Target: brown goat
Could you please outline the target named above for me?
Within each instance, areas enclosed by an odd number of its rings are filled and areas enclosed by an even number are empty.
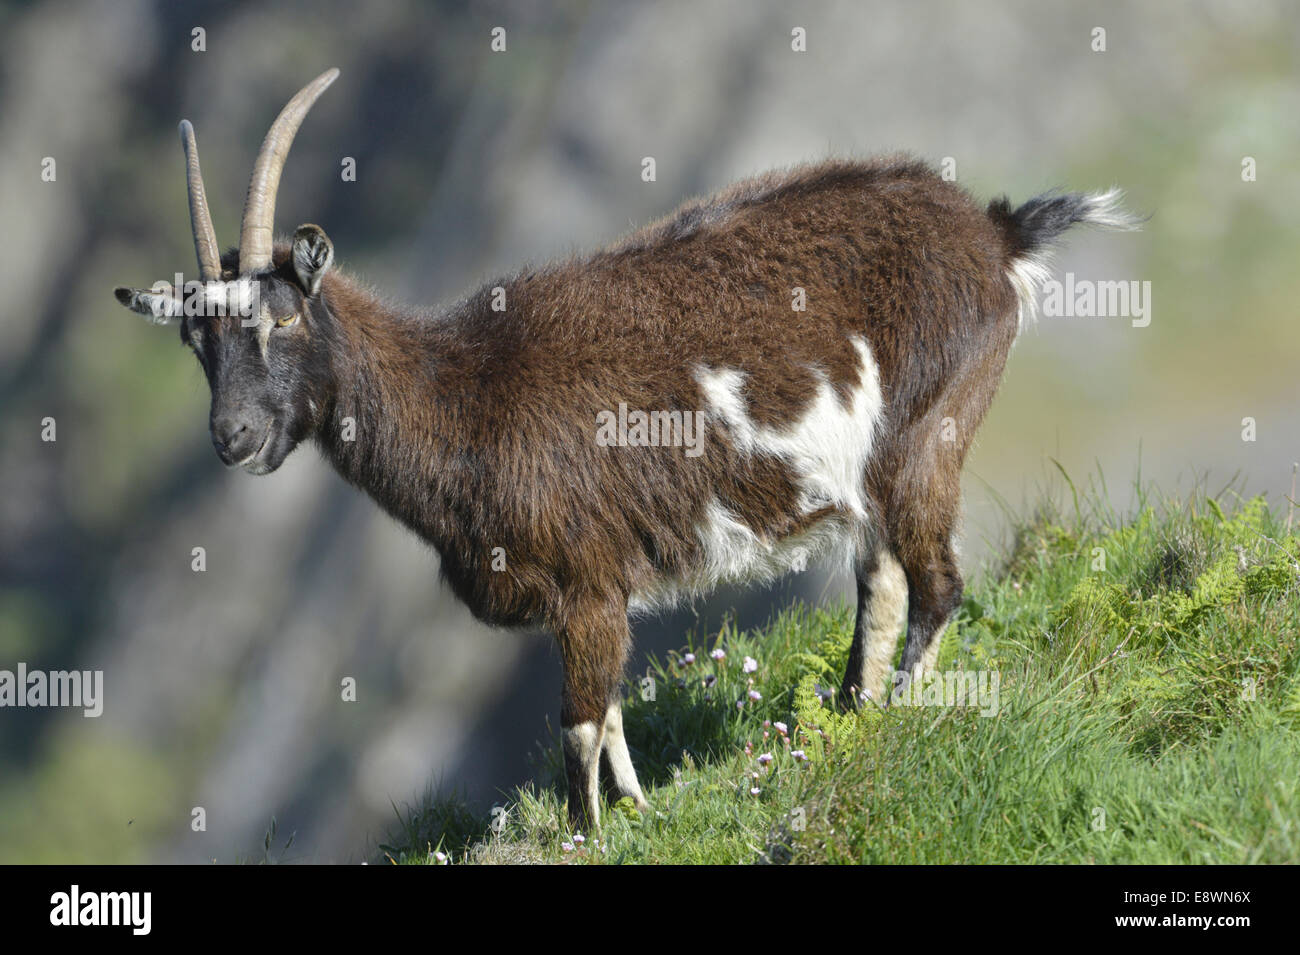
[[[201,361],[212,391],[211,433],[221,460],[259,474],[274,471],[299,442],[311,437],[340,473],[437,549],[449,585],[480,619],[497,626],[549,628],[558,639],[564,661],[562,720],[571,822],[597,826],[601,755],[613,793],[646,805],[623,738],[619,691],[630,644],[628,614],[706,591],[721,581],[772,578],[832,548],[852,561],[858,589],[856,626],[840,699],[850,705],[884,694],[906,608],[907,636],[898,673],[906,677],[933,666],[943,628],[961,599],[962,583],[951,541],[959,513],[959,472],[1044,270],[1039,257],[1051,240],[1077,221],[1130,229],[1114,194],[1043,196],[1014,210],[1002,199],[981,210],[964,191],[912,158],[824,162],[741,182],[714,198],[693,202],[603,252],[502,278],[454,305],[429,312],[399,308],[333,268],[333,247],[319,226],[301,226],[290,244],[271,245],[275,193],[290,141],[304,115],[338,71],[329,71],[299,93],[274,123],[255,165],[238,248],[218,261],[191,127],[182,122],[200,278],[198,288],[117,289],[119,302],[157,319],[179,318],[181,336]]]

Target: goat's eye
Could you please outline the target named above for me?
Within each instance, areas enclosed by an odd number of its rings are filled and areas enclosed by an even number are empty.
[[[293,314],[276,319],[275,323],[277,327],[284,328],[289,327],[297,323],[299,319],[299,313],[293,313]]]

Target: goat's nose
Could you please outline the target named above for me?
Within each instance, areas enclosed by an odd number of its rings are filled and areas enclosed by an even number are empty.
[[[247,447],[253,439],[253,433],[244,423],[234,418],[223,417],[213,421],[211,430],[214,447],[224,464],[231,465],[245,458],[251,449]]]

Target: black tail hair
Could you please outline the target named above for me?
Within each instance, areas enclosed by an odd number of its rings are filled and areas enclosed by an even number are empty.
[[[1129,231],[1139,228],[1143,221],[1122,208],[1122,192],[1116,188],[1103,193],[1047,193],[1033,198],[1013,210],[1007,197],[1000,197],[990,202],[987,211],[990,218],[1001,227],[1007,238],[1009,258],[1027,257],[1043,250],[1074,224],[1085,223],[1104,228]]]

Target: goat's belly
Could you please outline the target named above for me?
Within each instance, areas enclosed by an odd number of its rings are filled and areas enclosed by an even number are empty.
[[[631,596],[628,607],[634,612],[644,612],[672,605],[682,600],[709,593],[724,583],[763,583],[790,572],[801,573],[822,557],[838,563],[846,563],[861,536],[868,532],[860,520],[846,513],[835,513],[813,524],[802,532],[773,540],[760,535],[716,502],[709,502],[706,519],[697,527],[699,546],[692,567],[677,575],[660,574]]]
[[[870,531],[865,496],[865,474],[883,407],[879,371],[866,340],[855,337],[849,341],[860,357],[859,385],[843,401],[824,379],[802,418],[778,429],[759,425],[749,416],[743,398],[744,374],[732,369],[701,369],[697,374],[708,423],[725,428],[737,454],[772,456],[783,463],[799,493],[791,525],[803,528],[797,533],[777,538],[757,532],[742,514],[730,511],[715,499],[708,502],[694,531],[699,544],[691,567],[674,575],[660,575],[631,595],[632,610],[647,610],[710,591],[722,583],[760,582],[805,569],[811,561],[827,553],[844,560]]]

